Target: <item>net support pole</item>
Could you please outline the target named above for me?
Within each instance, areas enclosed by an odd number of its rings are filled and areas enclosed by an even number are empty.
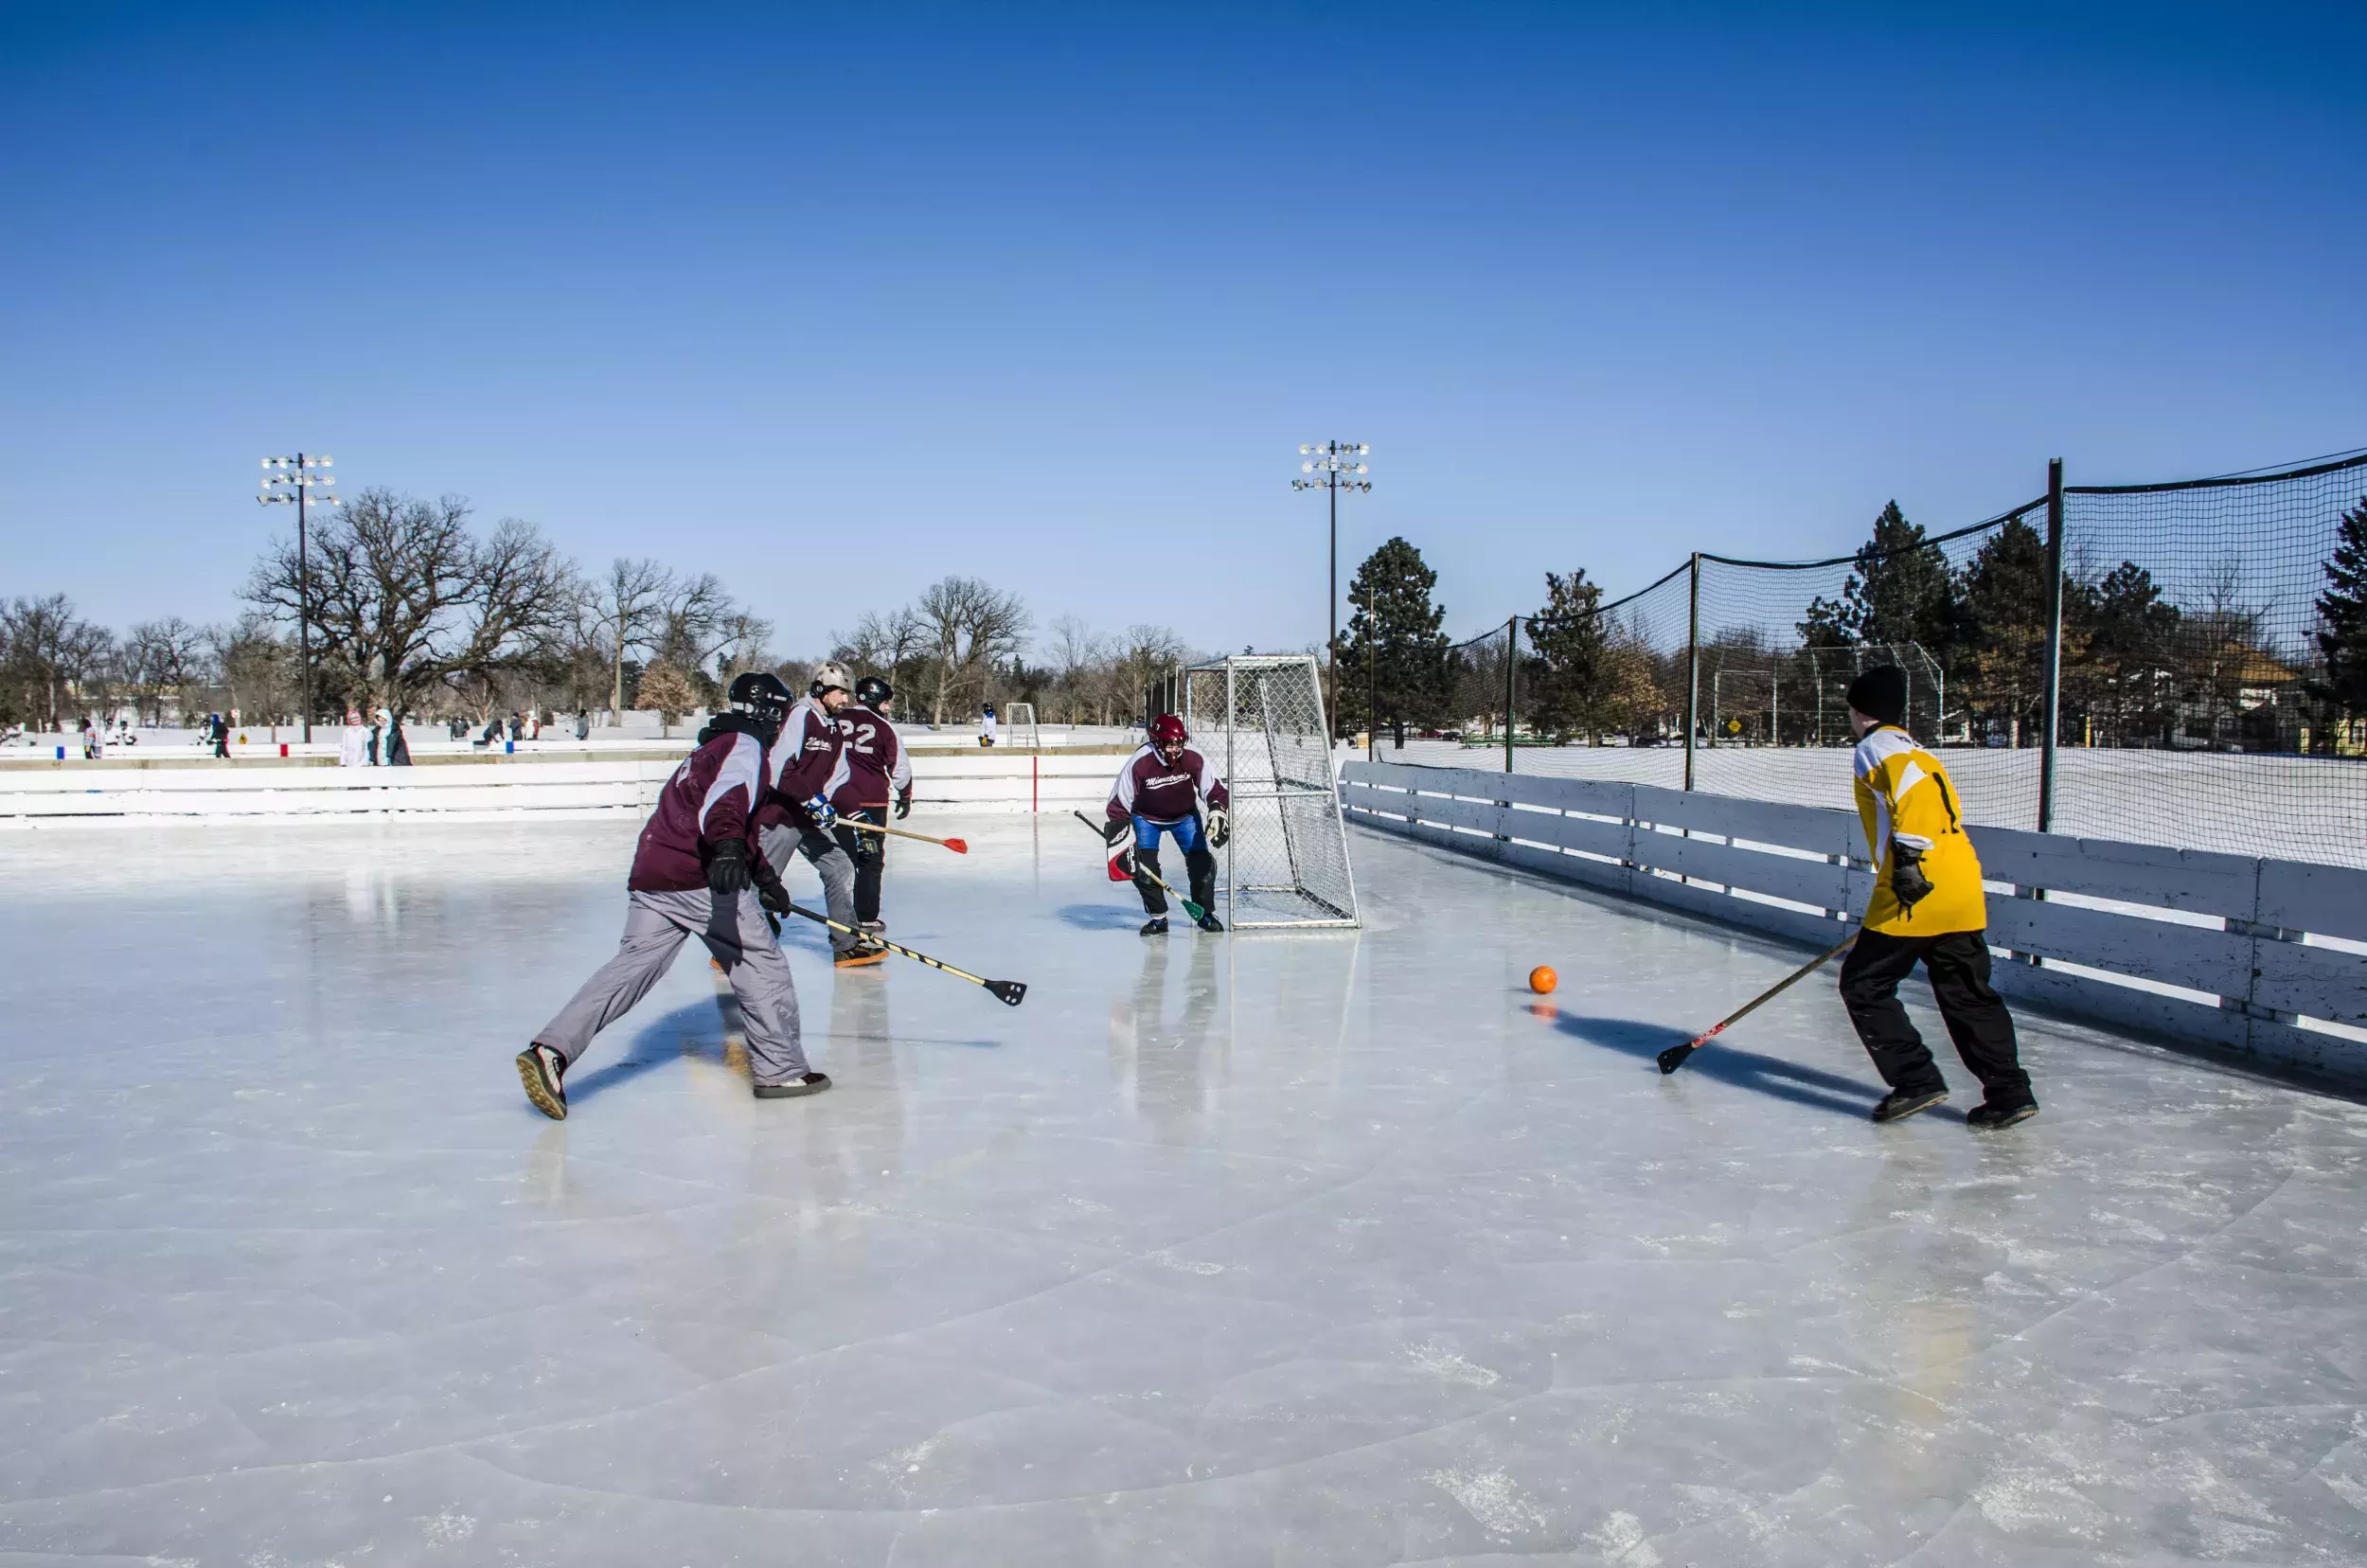
[[[1375,604],[1375,585],[1368,579],[1366,643],[1367,648],[1368,695],[1368,761],[1377,761],[1378,746],[1378,684],[1375,631],[1377,626]]]
[[[2048,573],[2042,691],[2041,747],[2037,829],[2044,833],[2052,830],[2059,738],[2062,616],[2063,611],[2064,511],[2062,460],[2050,459],[2048,471],[2046,550]]]
[[[1698,714],[1700,653],[1699,620],[1700,575],[1700,554],[1694,551],[1689,560],[1689,597],[1687,650],[1686,654],[1687,686],[1684,709],[1683,765],[1682,789],[1689,792],[1695,788],[1696,739]]]
[[[1515,771],[1513,726],[1517,697],[1516,683],[1519,627],[1519,616],[1515,615],[1508,618],[1504,742],[1504,771],[1509,775]]]

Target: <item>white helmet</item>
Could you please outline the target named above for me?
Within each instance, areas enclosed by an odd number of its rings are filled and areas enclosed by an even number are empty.
[[[850,672],[843,664],[833,661],[827,661],[814,668],[810,690],[817,697],[831,687],[852,692],[855,682]]]

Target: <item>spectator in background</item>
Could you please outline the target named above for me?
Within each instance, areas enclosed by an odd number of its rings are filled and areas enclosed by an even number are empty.
[[[525,726],[523,717],[519,711],[513,710],[509,718],[507,727],[507,739],[513,742],[525,739]]]
[[[412,766],[412,759],[403,732],[403,719],[401,715],[383,709],[386,736],[383,756],[386,766]]]
[[[347,709],[340,739],[339,760],[342,767],[356,768],[367,765],[368,736],[358,709]]]
[[[218,712],[208,716],[208,726],[213,745],[213,755],[218,758],[225,758],[229,757],[228,741],[230,731],[229,725]]]
[[[85,760],[102,759],[104,746],[103,730],[85,717],[80,722],[82,751]]]
[[[501,739],[503,731],[501,721],[496,717],[489,720],[483,732],[476,743],[480,748],[489,748]]]
[[[996,710],[992,703],[985,705],[979,735],[979,744],[989,749],[995,745],[998,723]]]
[[[590,710],[586,708],[579,710],[576,727],[576,738],[580,741],[588,740],[590,730]]]

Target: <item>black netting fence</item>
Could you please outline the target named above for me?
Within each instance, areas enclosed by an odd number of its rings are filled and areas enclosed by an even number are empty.
[[[1387,759],[1607,778],[1827,807],[1850,804],[1845,687],[1862,668],[1895,663],[1909,674],[1909,728],[1944,756],[1973,822],[2234,852],[2367,865],[2367,454],[2277,472],[2152,487],[2069,487],[1981,523],[1931,537],[1887,509],[1864,548],[1830,561],[1776,563],[1698,555],[1640,592],[1606,600],[1591,587],[1557,596],[1557,614],[1515,618],[1444,650],[1434,674],[1399,668],[1367,687],[1364,669],[1343,666],[1342,723],[1378,725]]]

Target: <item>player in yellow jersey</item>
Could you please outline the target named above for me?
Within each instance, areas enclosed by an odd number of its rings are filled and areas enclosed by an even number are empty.
[[[2026,1074],[2020,1065],[2013,1021],[1991,981],[1981,865],[1963,824],[1959,799],[1944,767],[1905,730],[1907,683],[1901,668],[1883,665],[1861,673],[1847,691],[1855,750],[1855,796],[1878,874],[1859,936],[1843,963],[1839,988],[1853,1023],[1890,1092],[1872,1114],[1875,1122],[1894,1121],[1941,1103],[1949,1093],[1937,1064],[1895,992],[1919,961],[1926,970],[1939,1011],[1963,1061],[1983,1084],[1985,1101],[1967,1115],[1974,1130],[1998,1129],[2026,1119],[2038,1110]]]

